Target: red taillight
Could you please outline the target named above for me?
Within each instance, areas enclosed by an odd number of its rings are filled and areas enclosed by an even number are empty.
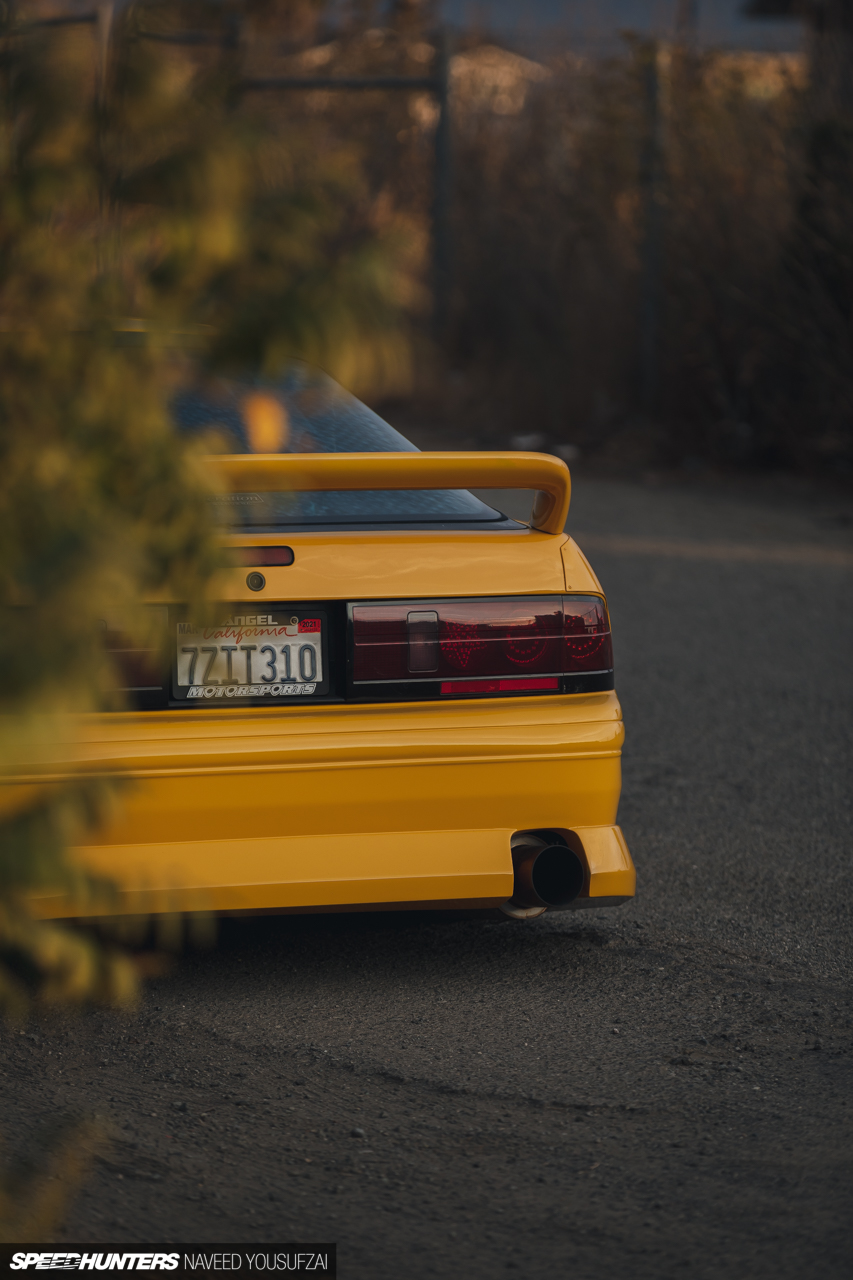
[[[612,643],[606,605],[599,597],[563,597],[564,673],[592,672],[613,669]]]
[[[440,695],[559,691],[561,676],[573,673],[601,673],[613,667],[608,617],[604,603],[599,597],[563,597],[543,596],[469,600],[427,601],[407,603],[360,604],[352,606],[352,677],[354,685],[440,681]]]

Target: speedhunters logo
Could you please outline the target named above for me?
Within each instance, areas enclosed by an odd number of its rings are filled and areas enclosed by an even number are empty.
[[[292,1244],[243,1249],[227,1246],[212,1248],[208,1245],[183,1246],[180,1250],[164,1247],[143,1250],[128,1250],[116,1246],[94,1249],[81,1246],[67,1247],[63,1250],[41,1250],[31,1246],[0,1246],[1,1275],[47,1270],[83,1272],[166,1272],[178,1276],[239,1271],[245,1277],[276,1272],[317,1274],[327,1277],[336,1277],[336,1246],[332,1244]]]
[[[181,1254],[144,1252],[133,1253],[57,1252],[15,1252],[9,1267],[11,1271],[44,1270],[151,1270],[176,1271],[180,1264]]]

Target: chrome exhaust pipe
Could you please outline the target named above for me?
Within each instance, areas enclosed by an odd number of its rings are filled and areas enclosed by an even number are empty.
[[[512,857],[514,869],[514,883],[513,896],[503,909],[514,918],[532,918],[550,908],[567,907],[583,889],[586,873],[584,863],[577,853],[566,844],[548,840],[532,833],[520,833],[512,838]]]

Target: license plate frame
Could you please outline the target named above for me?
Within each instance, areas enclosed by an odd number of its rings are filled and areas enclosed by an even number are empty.
[[[183,611],[170,610],[169,625],[171,651],[171,704],[190,707],[263,706],[301,705],[327,696],[330,689],[329,636],[329,611],[319,607],[265,602],[254,610],[241,603],[225,606],[216,622],[205,625],[189,623]]]

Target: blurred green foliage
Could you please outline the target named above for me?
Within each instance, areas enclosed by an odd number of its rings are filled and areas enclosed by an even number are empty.
[[[366,383],[399,376],[408,354],[400,319],[405,245],[372,215],[357,155],[338,149],[322,156],[250,103],[238,105],[236,61],[218,37],[221,11],[137,4],[118,11],[110,35],[94,27],[30,28],[7,12],[0,77],[0,603],[0,1007],[21,1009],[33,994],[55,1001],[132,998],[136,974],[126,958],[78,931],[32,919],[27,895],[49,886],[77,896],[105,891],[71,862],[66,851],[117,803],[114,784],[76,775],[60,740],[68,740],[66,716],[116,707],[115,680],[101,640],[104,621],[149,644],[141,601],[148,595],[201,603],[219,560],[204,462],[171,429],[167,404],[174,387],[198,364],[270,371],[295,354]],[[214,43],[200,53],[139,37],[165,21],[209,26]]]

